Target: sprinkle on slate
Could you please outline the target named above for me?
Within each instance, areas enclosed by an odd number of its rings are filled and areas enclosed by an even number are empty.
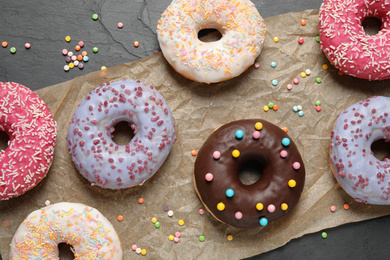
[[[70,42],[71,41],[71,37],[70,36],[66,36],[65,39],[66,42]]]
[[[144,203],[144,199],[141,197],[139,198],[138,199],[138,203],[140,204]]]
[[[330,208],[331,212],[334,212],[336,210],[336,206],[332,205]]]
[[[119,22],[118,25],[117,25],[119,29],[123,28],[123,23]]]
[[[257,61],[254,65],[254,68],[257,69],[260,67],[260,63],[258,62]]]
[[[120,222],[122,222],[124,218],[122,215],[118,215],[117,220]]]
[[[139,47],[139,42],[137,41],[134,42],[134,47],[137,47],[135,48]]]
[[[98,47],[93,47],[92,51],[95,53],[99,52],[98,51]]]
[[[16,48],[15,47],[11,47],[10,49],[10,53],[13,54],[17,53],[16,52]]]
[[[345,210],[348,210],[350,206],[348,205],[350,204],[344,204],[344,206],[343,206]]]
[[[316,81],[318,84],[322,83],[322,80],[319,76],[318,78],[317,76]]]
[[[321,236],[322,236],[323,239],[326,239],[327,237],[327,233],[326,232],[322,232]]]
[[[2,47],[5,48],[8,46],[8,43],[5,41],[2,42]]]
[[[301,25],[304,26],[306,25],[306,20],[302,19],[301,21]]]
[[[92,15],[92,19],[95,20],[97,20],[99,16],[98,17],[98,13],[97,15],[96,13]]]
[[[279,40],[279,38],[275,36],[273,39],[273,40],[276,44]]]
[[[194,156],[198,155],[197,154],[197,151],[195,149],[191,151],[191,155]]]
[[[204,242],[205,240],[205,238],[202,234],[200,237],[199,235],[199,240],[200,242]]]
[[[304,39],[300,37],[298,40],[299,45],[300,44],[303,44],[304,43]]]
[[[25,43],[25,47],[26,49],[30,49],[31,48],[31,44],[29,43]]]

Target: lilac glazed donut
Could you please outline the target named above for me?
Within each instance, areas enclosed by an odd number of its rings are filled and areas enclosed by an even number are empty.
[[[330,151],[330,162],[335,177],[345,191],[357,201],[363,203],[385,205],[390,205],[389,195],[390,193],[390,159],[387,158],[383,161],[378,160],[374,155],[371,149],[371,144],[379,139],[390,140],[390,98],[378,96],[361,101],[351,106],[340,113],[333,130],[331,134]]]
[[[93,185],[111,189],[121,189],[143,184],[148,179],[155,174],[167,157],[176,139],[174,121],[170,110],[161,94],[152,86],[133,80],[123,80],[105,84],[91,91],[78,107],[72,117],[68,132],[67,141],[68,148],[74,163],[79,172]],[[112,140],[111,135],[115,130],[115,124],[123,121],[128,122],[134,132],[134,136],[127,145],[118,145]]]

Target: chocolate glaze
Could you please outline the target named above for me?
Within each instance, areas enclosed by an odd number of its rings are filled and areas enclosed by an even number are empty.
[[[304,186],[305,178],[305,168],[300,154],[294,142],[290,139],[291,143],[288,147],[282,146],[282,139],[289,136],[282,129],[266,121],[257,119],[250,119],[231,122],[219,128],[211,134],[199,151],[194,165],[194,185],[201,200],[205,206],[218,220],[235,227],[246,228],[260,227],[259,220],[263,217],[267,218],[268,224],[288,214],[294,207],[298,201]],[[242,166],[251,161],[256,161],[263,166],[263,170],[258,181],[250,185],[244,185],[239,178],[239,173]],[[261,137],[257,140],[252,137],[256,122],[260,122],[264,125],[260,131]],[[240,139],[235,138],[235,132],[240,129],[244,132],[244,137]],[[234,196],[230,198],[225,195],[226,189],[234,189]],[[213,173],[214,179],[210,182],[205,180],[206,173]],[[218,210],[216,205],[222,201],[226,207],[222,212]],[[296,185],[293,189],[288,186],[288,181],[292,179],[296,180]],[[213,158],[213,151],[220,151],[221,157],[217,160]],[[232,156],[232,151],[236,149],[240,151],[240,155],[237,159]],[[276,209],[273,213],[268,212],[267,207],[271,204],[275,205]],[[292,166],[294,162],[300,162],[301,168],[295,171]],[[265,208],[259,212],[256,208],[256,203],[262,203]],[[285,150],[289,153],[285,159],[280,156],[281,150]],[[235,214],[239,210],[243,215],[241,220],[236,219]],[[281,210],[281,203],[285,203],[289,206],[287,210]]]

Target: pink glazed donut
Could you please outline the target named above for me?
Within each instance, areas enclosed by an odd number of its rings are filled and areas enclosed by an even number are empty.
[[[390,41],[388,42],[390,35],[390,16],[387,14],[390,10],[390,5],[388,1],[368,0],[325,0],[320,9],[319,18],[319,30],[321,47],[329,60],[340,70],[349,75],[364,79],[373,80],[382,80],[390,78],[390,66],[389,47]],[[362,25],[364,20],[370,17],[375,17],[380,19],[382,23],[382,27],[378,34],[370,36],[366,34]]]
[[[153,87],[135,80],[123,80],[105,84],[91,91],[88,95],[80,104],[74,113],[69,127],[67,139],[68,147],[74,163],[79,172],[93,185],[111,189],[121,189],[143,184],[148,179],[158,170],[167,157],[176,138],[173,118],[169,108],[161,94]],[[123,145],[118,145],[112,140],[111,135],[115,130],[115,124],[123,121],[128,122],[135,133],[129,144]]]
[[[380,139],[390,141],[390,98],[378,96],[370,98],[357,103],[340,113],[337,120],[331,135],[330,152],[330,160],[334,175],[344,190],[350,195],[355,198],[356,201],[371,204],[390,205],[389,195],[390,193],[390,159],[387,158],[383,161],[378,160],[373,154],[371,147],[372,143]]]
[[[17,83],[11,82],[4,83],[0,81],[0,130],[8,134],[9,138],[8,146],[6,150],[0,152],[0,200],[4,200],[21,195],[36,186],[46,175],[52,163],[54,154],[56,137],[56,124],[45,102],[36,94],[29,89]]]

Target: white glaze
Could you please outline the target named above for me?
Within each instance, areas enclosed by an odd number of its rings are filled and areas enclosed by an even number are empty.
[[[266,32],[264,22],[254,4],[248,0],[224,0],[208,1],[190,0],[174,0],[167,8],[158,22],[157,29],[158,38],[163,54],[166,59],[177,72],[190,79],[201,82],[210,83],[219,82],[239,75],[255,62],[263,47]],[[198,31],[208,28],[215,29],[222,33],[222,38],[214,42],[203,42],[198,39]]]
[[[73,248],[76,259],[91,259],[114,260],[122,260],[123,254],[120,239],[111,223],[97,210],[82,204],[63,202],[44,207],[29,214],[25,220],[19,226],[12,239],[10,246],[10,259],[14,260],[19,259],[27,259],[31,260],[46,259],[59,259],[58,243],[69,243]]]

